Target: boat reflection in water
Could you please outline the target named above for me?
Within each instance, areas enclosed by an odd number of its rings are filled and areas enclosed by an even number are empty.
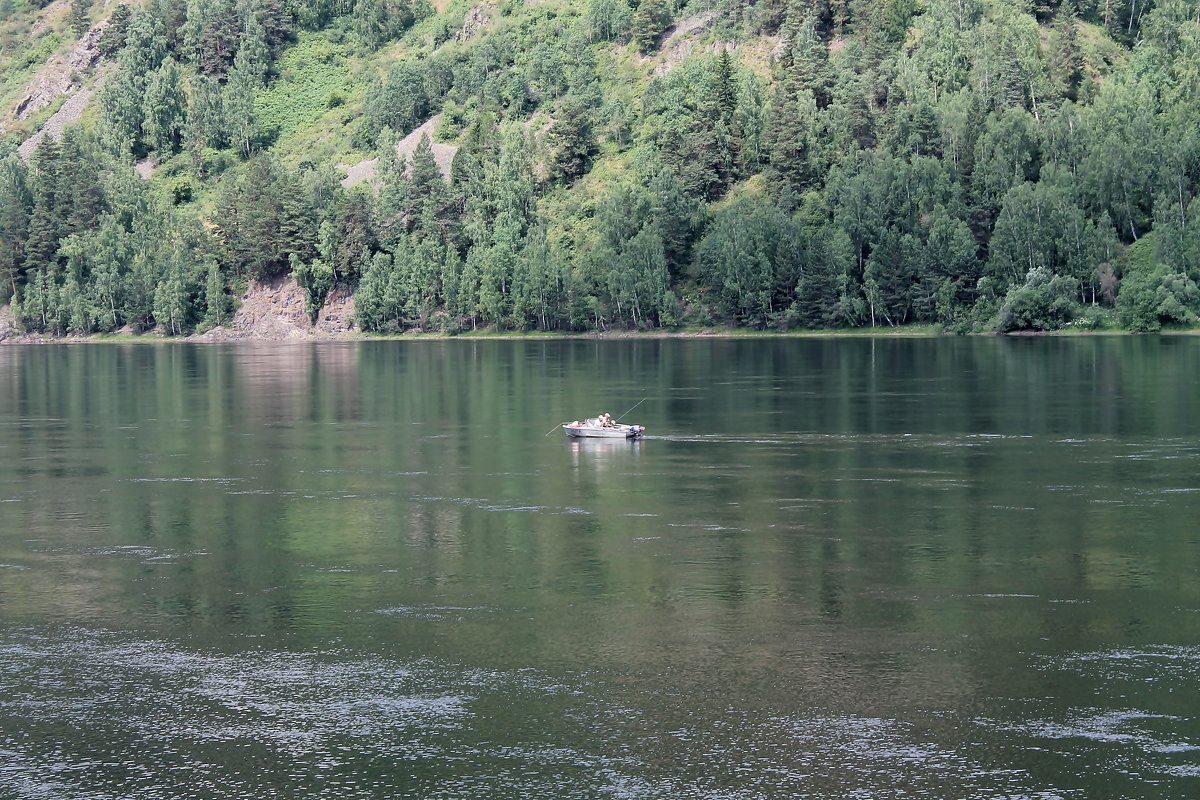
[[[641,438],[594,439],[566,438],[566,444],[571,456],[572,466],[576,467],[589,465],[601,469],[628,463],[630,458],[640,456],[644,443]]]

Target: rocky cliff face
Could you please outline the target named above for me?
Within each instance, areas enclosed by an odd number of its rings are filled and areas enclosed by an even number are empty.
[[[315,327],[315,331],[318,336],[329,337],[337,337],[357,330],[354,321],[354,307],[353,296],[349,289],[342,287],[337,287],[327,298],[325,303],[318,313]]]
[[[340,286],[329,294],[314,323],[306,311],[304,290],[290,276],[263,282],[254,281],[239,301],[239,307],[227,325],[187,338],[193,341],[288,340],[334,339],[354,336],[358,332],[354,322],[354,305],[352,292]],[[22,343],[88,339],[93,337],[74,335],[64,337],[24,332],[17,325],[10,305],[0,306],[0,343]],[[137,331],[127,325],[118,334],[137,335]],[[161,330],[144,334],[150,336],[163,335]]]
[[[291,340],[315,338],[336,338],[353,332],[353,298],[343,287],[331,292],[323,307],[319,310],[315,325],[307,313],[304,290],[290,277],[282,277],[267,281],[252,281],[245,295],[240,298],[238,308],[231,322],[192,338],[201,341],[231,341],[247,339],[264,340]]]
[[[48,105],[60,96],[74,92],[81,86],[81,78],[98,64],[101,56],[99,42],[107,22],[102,22],[83,35],[68,56],[51,59],[30,85],[29,92],[18,104],[15,110],[16,119],[25,119]]]
[[[22,157],[28,160],[40,141],[48,135],[58,139],[64,126],[79,120],[94,90],[104,78],[104,68],[97,69],[101,58],[99,42],[108,21],[103,21],[83,35],[69,54],[56,56],[49,60],[30,83],[23,98],[13,110],[11,119],[24,120],[64,96],[68,96],[67,101],[35,134],[24,141],[18,148]],[[92,86],[85,86],[85,80],[94,70],[97,74]],[[4,121],[0,118],[0,133],[5,129]]]

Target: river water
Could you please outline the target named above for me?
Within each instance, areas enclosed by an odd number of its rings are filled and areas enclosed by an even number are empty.
[[[0,798],[1028,798],[1180,798],[1200,796],[1200,338],[1127,338],[550,341],[437,341],[238,345],[73,345],[0,347]],[[607,411],[617,415],[645,397],[628,420],[648,425],[644,442],[566,441],[554,424]]]

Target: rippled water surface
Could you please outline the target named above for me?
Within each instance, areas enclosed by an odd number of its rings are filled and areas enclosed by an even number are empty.
[[[0,346],[0,798],[1003,798],[1183,798],[1200,796],[1200,339],[1126,337],[1085,339],[529,341],[388,342],[235,346]],[[616,415],[645,398],[628,420],[649,426],[644,442],[564,441],[555,423],[607,411]]]

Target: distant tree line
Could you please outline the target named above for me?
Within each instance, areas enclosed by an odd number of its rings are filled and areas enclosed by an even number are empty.
[[[678,60],[633,89],[628,59],[657,54],[682,11],[665,0],[586,0],[569,14],[501,3],[501,22],[466,42],[424,0],[153,0],[137,10],[118,10],[101,43],[117,64],[102,93],[102,124],[43,141],[27,166],[11,149],[0,154],[0,297],[10,297],[21,324],[37,331],[84,332],[155,326],[174,334],[221,324],[229,317],[231,286],[290,273],[306,291],[312,313],[338,284],[356,289],[356,321],[366,330],[503,328],[557,330],[723,324],[784,328],[934,324],[956,331],[1038,329],[1115,324],[1140,331],[1200,321],[1200,3],[1187,0],[1038,0],[1028,3],[993,0],[725,0],[712,7],[711,40],[726,43]],[[369,65],[354,143],[378,154],[375,186],[345,189],[331,164],[282,164],[255,123],[255,97],[274,80],[277,57],[303,29],[347,36]],[[459,148],[445,176],[426,138],[406,160],[397,156],[397,140],[440,111],[439,135]],[[146,184],[132,170],[137,158],[164,159],[185,153],[191,174]],[[418,29],[429,45],[423,58],[373,60],[372,53]],[[769,41],[778,36],[766,78],[735,43]]]

